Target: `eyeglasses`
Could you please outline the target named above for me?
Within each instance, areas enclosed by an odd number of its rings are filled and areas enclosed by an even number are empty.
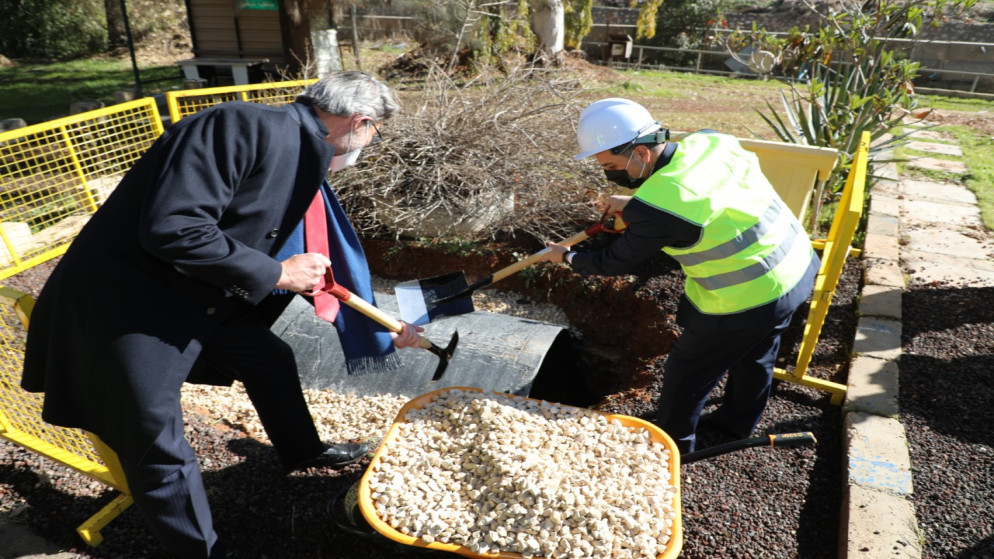
[[[368,121],[373,128],[375,135],[371,141],[370,141],[369,145],[377,144],[383,141],[382,137],[377,127],[373,120]]]

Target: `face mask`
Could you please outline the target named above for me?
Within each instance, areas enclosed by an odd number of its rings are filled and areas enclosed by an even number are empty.
[[[632,180],[627,171],[622,169],[623,170],[605,170],[605,174],[608,181],[612,182],[624,188],[632,188],[631,184]]]
[[[338,171],[354,165],[357,161],[363,148],[361,146],[360,148],[340,154],[334,155],[329,166],[329,171]],[[352,143],[352,133],[350,129],[348,147],[351,147]]]
[[[338,171],[354,165],[357,161],[363,148],[359,148],[350,152],[333,156],[329,168],[330,171]]]
[[[606,179],[624,188],[635,189],[645,182],[646,178],[632,178],[628,173],[626,164],[626,169],[614,170],[605,170]],[[645,163],[643,163],[640,175],[644,173]],[[628,164],[630,164],[631,159],[634,154],[634,151],[629,159]]]

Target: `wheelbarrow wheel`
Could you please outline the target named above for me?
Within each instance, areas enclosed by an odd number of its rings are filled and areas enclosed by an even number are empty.
[[[379,533],[365,520],[358,506],[358,495],[359,483],[357,482],[337,493],[328,506],[328,512],[337,528],[347,533],[367,539],[388,550],[399,553],[410,554],[432,554],[441,555],[432,550],[404,545],[394,541]]]

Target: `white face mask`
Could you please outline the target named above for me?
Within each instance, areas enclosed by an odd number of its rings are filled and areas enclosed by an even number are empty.
[[[362,148],[361,146],[354,150],[339,154],[334,155],[329,166],[329,171],[335,172],[354,165],[357,161],[361,152]],[[347,148],[351,148],[353,139],[352,131],[350,130]]]
[[[357,161],[362,150],[362,148],[361,148],[339,155],[334,155],[330,163],[329,168],[332,172],[341,170],[354,165]]]

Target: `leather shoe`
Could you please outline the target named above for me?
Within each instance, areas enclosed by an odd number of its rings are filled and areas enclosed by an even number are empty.
[[[356,462],[365,456],[371,450],[368,445],[360,443],[350,443],[332,444],[322,443],[324,447],[323,451],[315,457],[301,462],[287,469],[287,473],[314,467],[327,467],[338,468]]]

